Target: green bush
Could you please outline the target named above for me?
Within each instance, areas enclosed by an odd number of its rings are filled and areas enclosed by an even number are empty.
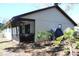
[[[40,40],[49,40],[52,34],[51,32],[47,31],[45,32],[38,32],[37,35],[37,39]]]
[[[54,45],[58,46],[61,42],[63,38],[63,36],[61,36],[57,38],[56,39],[53,43],[53,45]]]
[[[76,45],[76,49],[79,49],[79,42],[77,40]]]
[[[65,30],[67,31],[64,32],[64,37],[67,38],[73,38],[75,36],[73,36],[75,31],[73,29],[69,28]]]
[[[64,35],[57,38],[56,39],[53,43],[55,45],[57,45],[62,44],[60,43],[64,41],[64,39],[62,38],[69,39],[69,41],[72,41],[70,42],[75,41],[70,39],[73,39],[75,37],[73,35],[75,31],[73,29],[69,28],[64,32]]]
[[[63,38],[63,36],[61,36],[57,38],[56,37],[56,41],[61,41]]]

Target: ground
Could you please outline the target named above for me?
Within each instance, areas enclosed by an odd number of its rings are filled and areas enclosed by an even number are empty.
[[[46,54],[46,55],[51,55],[50,51],[49,54],[47,54],[46,53],[45,51],[46,49],[49,50],[47,49],[51,47],[49,47],[43,48],[35,48],[37,49],[33,48],[35,49],[31,48],[31,46],[33,43],[28,44],[26,45],[25,43],[26,47],[25,49],[23,46],[19,47],[16,43],[11,40],[8,40],[4,38],[0,38],[0,55],[3,56],[33,56],[38,55],[36,56],[42,55],[43,56]],[[41,52],[42,52],[42,53],[41,54]]]
[[[36,47],[35,48],[34,43],[24,44],[18,44],[15,42],[11,40],[8,40],[4,38],[0,38],[0,56],[65,56],[70,54],[68,53],[65,54],[63,50],[59,47],[53,48],[55,47],[51,47],[51,45],[42,47]],[[76,51],[77,51],[78,53],[79,55],[79,52],[78,51],[79,51],[78,49],[73,50]],[[75,55],[73,56],[78,55],[73,52],[74,54]],[[52,49],[52,50],[51,51],[51,49]]]
[[[5,49],[5,48],[9,47],[13,47],[17,45],[16,44],[10,40],[8,40],[4,38],[0,38],[0,55],[2,55],[6,52]]]

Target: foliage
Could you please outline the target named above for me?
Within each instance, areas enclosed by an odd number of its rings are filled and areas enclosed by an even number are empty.
[[[77,40],[76,45],[76,49],[79,49],[79,42]]]
[[[37,39],[40,40],[49,40],[52,34],[51,32],[47,31],[45,32],[38,32],[37,35]]]
[[[57,38],[56,41],[61,41],[63,38],[63,36],[61,36]]]
[[[69,50],[68,46],[67,48],[64,48],[64,52],[70,51]]]
[[[66,30],[64,34],[64,37],[67,38],[73,38],[75,36],[73,36],[75,31],[73,29],[70,28],[66,29]]]
[[[66,39],[67,41],[68,39],[68,47],[70,51],[70,54],[72,57],[73,53],[73,45],[75,42],[74,33],[75,33],[74,29],[69,28],[65,31],[64,36]],[[75,46],[74,45],[74,47],[75,47]]]
[[[63,36],[61,36],[57,38],[56,39],[53,43],[53,45],[58,46],[61,42],[63,40]]]
[[[62,39],[64,38],[69,41],[70,42],[71,40],[71,42],[75,40],[73,38],[75,37],[73,35],[75,31],[73,29],[69,28],[64,32],[64,35],[57,38],[56,39],[53,43],[54,45],[58,45],[62,43],[60,42],[65,40]],[[68,39],[69,39],[70,40],[68,40]]]
[[[70,49],[68,48],[64,48],[65,51],[68,51]]]
[[[60,42],[64,39],[62,38],[71,39],[73,38],[74,30],[69,28],[64,32],[64,35],[57,38],[56,39],[53,43],[54,45],[58,45],[62,43]],[[72,39],[72,41],[73,41],[73,40]]]

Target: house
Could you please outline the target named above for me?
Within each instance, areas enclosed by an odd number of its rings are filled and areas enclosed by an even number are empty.
[[[37,34],[38,32],[42,32],[47,31],[51,29],[56,30],[56,29],[60,23],[62,25],[62,29],[63,31],[67,28],[69,27],[72,28],[77,25],[63,10],[57,5],[54,6],[48,7],[43,9],[37,10],[27,13],[20,15],[14,17],[6,23],[9,28],[8,30],[10,31],[10,39],[15,39],[15,40],[20,42],[25,41],[30,41],[34,42],[37,41]]]

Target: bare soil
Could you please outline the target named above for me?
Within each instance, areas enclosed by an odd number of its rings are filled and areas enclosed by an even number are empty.
[[[0,56],[68,56],[66,54],[68,53],[65,53],[62,49],[58,47],[54,48],[50,45],[45,46],[41,46],[43,45],[42,43],[40,48],[40,46],[35,46],[34,43],[30,43],[26,44],[28,43],[24,44],[17,44],[11,40],[8,40],[4,38],[0,38]],[[75,51],[74,56],[78,56],[79,54],[79,50],[77,49],[75,49]]]
[[[0,55],[3,56],[41,56],[50,55],[52,54],[48,52],[47,54],[45,50],[49,48],[49,46],[44,48],[42,47],[35,47],[31,46],[35,43],[23,44],[19,45],[12,41],[13,40],[8,40],[4,38],[0,38]],[[48,53],[49,53],[49,54],[48,55]]]

